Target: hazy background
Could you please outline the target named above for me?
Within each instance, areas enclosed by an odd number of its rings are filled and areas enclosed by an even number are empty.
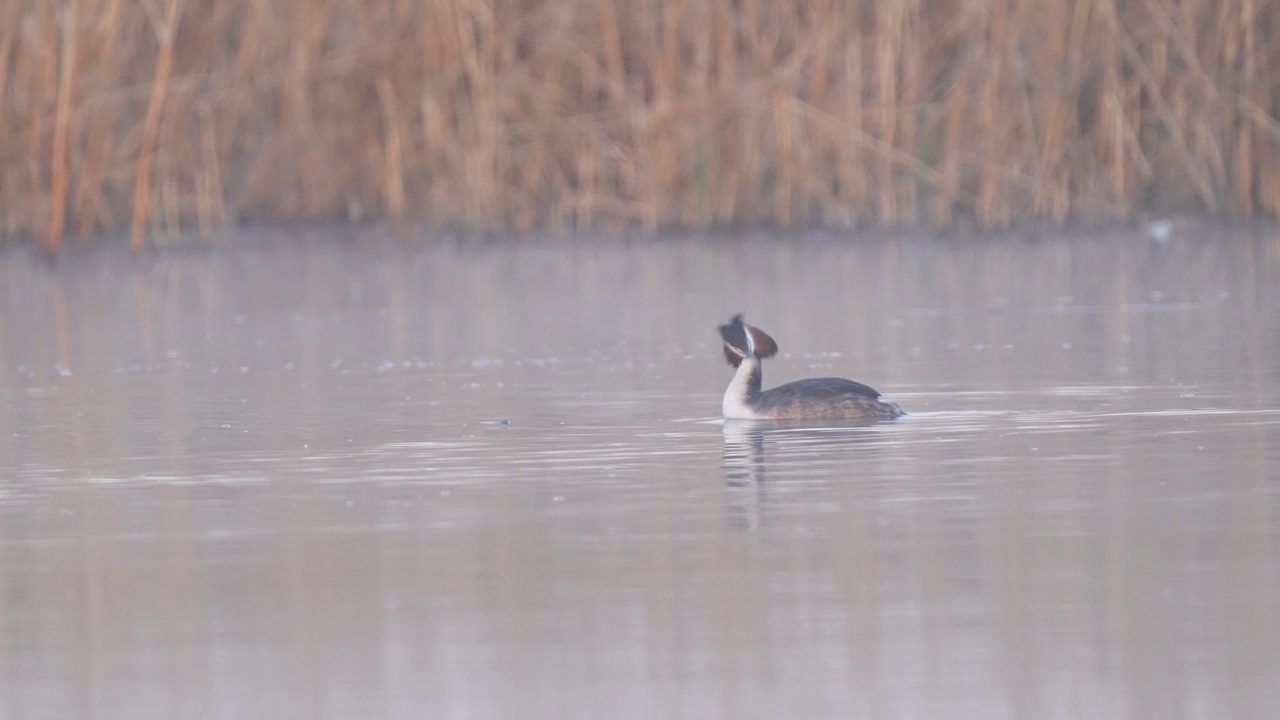
[[[1274,217],[1280,207],[1280,4],[1247,0],[1063,0],[846,2],[523,0],[417,2],[410,0],[9,0],[0,14],[0,234],[58,245],[63,238],[127,231],[135,244],[213,234],[239,221],[387,220],[398,226],[500,231],[769,226],[997,228],[1019,223],[1105,222],[1168,213]]]

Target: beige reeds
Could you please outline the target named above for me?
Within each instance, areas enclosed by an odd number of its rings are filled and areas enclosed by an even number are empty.
[[[56,112],[53,131],[52,154],[50,162],[50,218],[45,243],[46,249],[53,254],[59,249],[65,226],[67,198],[70,182],[70,169],[68,165],[68,151],[73,83],[76,74],[77,50],[79,39],[77,35],[77,23],[80,3],[76,0],[70,0],[62,21]]]
[[[160,124],[172,69],[174,47],[183,0],[166,0],[163,19],[152,24],[160,46],[151,88],[150,99],[142,129],[142,139],[137,162],[137,172],[134,179],[133,216],[130,238],[130,247],[136,251],[142,247],[148,223],[151,187],[150,183],[156,155]]]
[[[127,231],[135,248],[150,234],[178,235],[190,227],[207,236],[236,221],[387,220],[399,225],[507,230],[776,225],[908,225],[1002,227],[1017,223],[1126,220],[1156,211],[1277,216],[1280,207],[1280,81],[1274,47],[1280,4],[1255,0],[1045,0],[774,3],[766,0],[589,0],[534,3],[523,0],[239,0],[11,0],[0,11],[0,234],[38,238],[55,251],[64,236]]]

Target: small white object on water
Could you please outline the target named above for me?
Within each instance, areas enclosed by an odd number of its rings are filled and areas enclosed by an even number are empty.
[[[1171,236],[1174,224],[1172,220],[1167,218],[1161,218],[1152,221],[1147,224],[1146,229],[1147,234],[1150,239],[1157,242],[1167,242]]]

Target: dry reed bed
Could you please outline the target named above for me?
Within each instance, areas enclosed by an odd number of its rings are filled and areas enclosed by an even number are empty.
[[[770,0],[485,0],[9,0],[0,17],[0,235],[41,238],[54,250],[63,238],[130,229],[134,241],[216,231],[231,222],[384,218],[392,222],[512,230],[644,226],[920,224],[1000,227],[1019,222],[1124,219],[1155,209],[1277,217],[1280,202],[1280,3],[1261,0],[938,0],[774,2]]]

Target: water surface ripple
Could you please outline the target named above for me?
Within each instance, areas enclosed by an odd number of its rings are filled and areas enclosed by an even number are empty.
[[[1122,233],[1034,240],[719,238],[469,244],[401,243],[313,230],[292,238],[261,230],[214,248],[139,259],[94,249],[51,268],[14,249],[0,253],[0,717],[611,718],[1272,718],[1280,702],[1280,239],[1262,230],[1154,242]],[[718,404],[728,377],[713,328],[737,310],[774,335],[783,351],[766,365],[765,386],[809,375],[844,375],[875,385],[911,413],[897,422],[798,424],[721,421]]]

